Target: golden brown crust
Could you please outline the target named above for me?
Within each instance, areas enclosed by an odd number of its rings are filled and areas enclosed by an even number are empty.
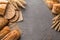
[[[0,4],[0,15],[4,16],[7,5],[8,4]]]
[[[20,36],[21,35],[19,31],[18,30],[14,30],[9,33],[2,39],[0,40],[17,40]]]
[[[53,5],[53,4],[57,4],[59,2],[56,0],[45,0],[45,2],[49,9],[52,9]]]
[[[55,14],[60,14],[60,4],[54,4],[52,9],[52,13]]]

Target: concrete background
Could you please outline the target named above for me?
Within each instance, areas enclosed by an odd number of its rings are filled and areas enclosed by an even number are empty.
[[[51,12],[43,1],[44,0],[26,0],[27,4],[26,8],[27,9],[23,10],[24,21],[19,23],[17,23],[21,26],[18,28],[21,28],[23,32],[22,36],[20,40],[60,40],[60,32],[58,32],[50,28],[52,24],[52,20],[51,19],[53,18],[53,14],[52,16]]]

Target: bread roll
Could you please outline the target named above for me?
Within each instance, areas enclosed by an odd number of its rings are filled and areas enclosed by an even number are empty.
[[[52,13],[55,14],[60,14],[60,4],[54,4],[52,9]]]
[[[59,2],[56,0],[46,0],[45,2],[50,10],[51,8],[52,10],[53,4],[55,4]]]

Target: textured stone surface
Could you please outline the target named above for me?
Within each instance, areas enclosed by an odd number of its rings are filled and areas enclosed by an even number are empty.
[[[22,40],[60,40],[60,32],[58,32],[50,28],[52,24],[52,20],[51,20],[53,17],[51,13],[51,12],[43,1],[44,0],[26,0],[27,4],[26,8],[27,9],[23,10],[24,21],[20,23],[17,24],[19,24],[21,29],[22,29],[23,33],[21,39]]]

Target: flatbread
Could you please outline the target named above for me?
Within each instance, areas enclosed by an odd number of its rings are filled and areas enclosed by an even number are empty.
[[[45,2],[49,9],[52,9],[53,5],[53,4],[57,4],[58,3],[57,0],[56,1],[50,0],[45,0]]]

